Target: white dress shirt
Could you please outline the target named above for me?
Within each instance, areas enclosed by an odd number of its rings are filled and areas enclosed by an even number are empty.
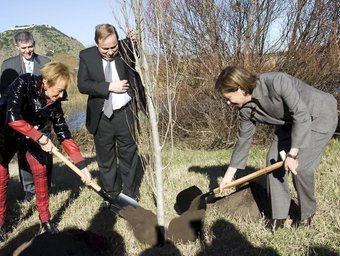
[[[26,60],[24,57],[23,60],[25,65],[25,69],[26,73],[31,73],[32,75],[34,68],[34,61],[32,60]]]
[[[110,93],[112,96],[112,104],[113,110],[117,110],[121,108],[130,102],[131,98],[127,92],[123,93],[119,93],[111,92]],[[112,82],[119,81],[121,81],[120,80],[116,67],[115,62],[114,60],[110,62],[111,66],[112,80],[111,79]],[[104,71],[106,66],[107,65],[107,61],[106,60],[102,60],[103,68]]]

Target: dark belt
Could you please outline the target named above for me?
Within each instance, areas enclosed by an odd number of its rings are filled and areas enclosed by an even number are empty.
[[[130,100],[127,104],[118,109],[114,110],[113,109],[113,114],[118,113],[124,110],[130,106],[131,105],[131,101]]]

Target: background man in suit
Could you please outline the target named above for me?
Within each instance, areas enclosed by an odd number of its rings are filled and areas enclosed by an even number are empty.
[[[134,136],[135,130],[135,116],[133,110],[140,89],[131,75],[131,70],[134,66],[133,60],[133,54],[128,57],[126,55],[131,53],[132,46],[130,41],[134,36],[130,32],[130,37],[123,40],[118,41],[118,35],[114,27],[109,24],[101,24],[96,26],[95,33],[95,38],[96,46],[91,47],[81,51],[79,56],[80,58],[78,74],[78,88],[81,93],[88,95],[86,122],[86,126],[89,132],[94,135],[94,139],[97,161],[99,168],[101,181],[104,189],[114,197],[123,190],[124,194],[136,199],[138,196],[137,173],[137,164],[138,160],[137,147]],[[101,205],[102,209],[109,208],[108,203],[104,201]]]
[[[215,89],[226,100],[227,104],[236,106],[239,110],[239,126],[237,138],[229,166],[220,184],[220,189],[223,190],[223,186],[231,181],[237,169],[245,169],[247,158],[253,135],[258,124],[270,124],[275,126],[275,133],[267,157],[267,165],[277,162],[281,149],[288,153],[283,168],[268,174],[268,191],[271,199],[272,217],[267,223],[266,227],[274,233],[278,228],[282,228],[288,215],[291,201],[288,183],[288,170],[293,173],[293,180],[297,193],[300,211],[300,218],[293,221],[293,227],[309,226],[316,209],[314,173],[321,160],[324,149],[333,135],[337,125],[337,102],[333,96],[310,86],[298,79],[287,74],[279,72],[272,72],[257,75],[240,67],[230,66],[221,72],[216,82]]]
[[[8,87],[20,74],[31,73],[35,75],[40,75],[40,69],[42,66],[50,61],[47,57],[41,56],[34,52],[35,46],[35,42],[32,34],[26,30],[17,32],[14,38],[15,42],[15,46],[20,54],[3,61],[1,68],[0,91],[2,97]],[[31,201],[35,194],[35,190],[32,173],[25,157],[26,151],[19,146],[18,155],[18,162],[20,173],[20,178],[25,194],[24,201]],[[49,155],[47,162],[47,167],[49,183],[50,187],[53,162],[52,164],[52,155]],[[50,133],[51,127],[48,133]]]

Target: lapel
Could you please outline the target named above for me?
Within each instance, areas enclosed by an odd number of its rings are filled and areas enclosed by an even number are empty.
[[[123,61],[121,56],[120,53],[119,53],[117,57],[115,59],[115,63],[118,75],[121,81],[122,80],[127,78],[126,75],[125,65],[124,61]]]
[[[23,57],[19,54],[15,59],[14,63],[13,64],[14,69],[17,70],[18,74],[21,75],[25,73],[26,73],[25,70],[25,66],[23,61]]]
[[[91,70],[91,74],[94,76],[93,79],[101,81],[105,81],[105,75],[103,65],[103,60],[101,55],[97,47],[95,46],[93,46],[88,57],[89,57],[89,69]]]
[[[41,66],[41,61],[38,55],[36,54],[34,54],[33,57],[34,63],[33,74],[40,74],[40,69],[42,65]]]

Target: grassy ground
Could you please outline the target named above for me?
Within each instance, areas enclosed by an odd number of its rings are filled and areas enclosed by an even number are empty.
[[[280,230],[273,235],[263,227],[263,219],[242,218],[228,215],[220,209],[208,208],[204,222],[204,229],[201,241],[174,244],[170,243],[162,247],[152,248],[146,244],[141,244],[134,236],[132,230],[124,219],[117,217],[110,213],[99,212],[98,208],[102,200],[93,190],[83,187],[77,176],[64,165],[55,159],[52,190],[50,200],[50,209],[53,217],[53,221],[57,223],[60,230],[71,227],[76,227],[84,230],[88,230],[108,237],[112,248],[107,255],[213,255],[340,255],[340,180],[339,176],[340,162],[339,154],[340,150],[340,144],[338,139],[333,139],[327,148],[321,164],[316,172],[317,212],[313,220],[313,226],[309,229],[303,228],[295,230],[290,227],[291,220],[287,221],[284,229]],[[171,160],[164,172],[164,187],[166,219],[170,220],[178,215],[174,209],[176,196],[180,191],[192,185],[196,185],[203,191],[209,191],[217,186],[219,180],[223,174],[230,158],[231,150],[206,152],[208,151],[176,150],[173,154],[167,151],[164,152],[164,164]],[[17,165],[14,161],[10,167],[11,180],[9,186],[9,206],[8,215],[11,228],[6,241],[1,244],[0,256],[12,255],[13,250],[23,243],[30,240],[42,232],[39,222],[34,202],[28,203],[19,202],[18,199],[22,194],[17,174]],[[141,181],[141,206],[156,213],[150,178],[146,174]],[[249,166],[260,168],[265,166],[265,149],[257,147],[252,149],[248,162]],[[98,178],[97,166],[93,155],[88,155],[87,159],[91,162],[94,178]],[[11,218],[20,214],[19,220]]]

